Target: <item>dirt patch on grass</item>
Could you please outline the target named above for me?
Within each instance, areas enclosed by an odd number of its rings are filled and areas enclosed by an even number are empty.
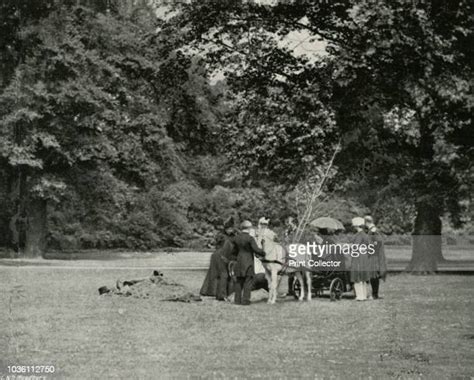
[[[198,302],[202,301],[200,296],[188,290],[185,286],[174,281],[171,278],[165,277],[163,273],[155,269],[151,275],[145,278],[124,280],[118,279],[114,287],[101,286],[98,290],[99,294],[106,297],[121,297],[148,298],[152,297],[158,300],[164,301],[185,302]]]

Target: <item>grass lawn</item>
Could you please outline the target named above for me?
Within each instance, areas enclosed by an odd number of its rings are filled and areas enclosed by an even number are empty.
[[[109,378],[284,378],[349,379],[374,378],[472,379],[474,375],[474,302],[473,298],[474,276],[392,276],[382,287],[383,300],[359,302],[347,299],[333,303],[326,298],[301,303],[288,299],[272,306],[263,302],[244,307],[213,301],[192,304],[161,302],[155,299],[99,297],[96,289],[102,285],[113,285],[117,278],[135,278],[149,275],[150,268],[123,270],[111,268],[82,269],[25,267],[0,267],[0,345],[2,352],[0,359],[0,375],[7,375],[7,365],[54,365],[57,373],[52,378],[96,379]],[[199,271],[179,272],[171,271],[164,274],[197,292],[205,274]]]

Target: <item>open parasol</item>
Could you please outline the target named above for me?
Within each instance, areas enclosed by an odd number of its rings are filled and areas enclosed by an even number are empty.
[[[339,220],[329,217],[322,217],[315,219],[309,223],[311,225],[315,227],[320,228],[336,230],[343,230],[345,229],[343,225]]]

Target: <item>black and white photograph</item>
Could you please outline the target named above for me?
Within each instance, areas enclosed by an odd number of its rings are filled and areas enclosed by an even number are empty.
[[[474,2],[463,0],[0,0],[0,380],[109,379],[407,379],[474,380]]]

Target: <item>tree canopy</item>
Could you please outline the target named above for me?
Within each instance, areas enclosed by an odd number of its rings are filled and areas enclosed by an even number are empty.
[[[321,162],[338,136],[342,138],[343,149],[336,161],[343,179],[356,174],[366,193],[380,192],[390,198],[397,197],[416,208],[415,235],[438,236],[441,231],[440,216],[448,212],[454,223],[460,224],[471,194],[473,181],[472,88],[472,11],[470,2],[409,2],[399,1],[364,2],[279,2],[272,4],[245,2],[223,2],[216,6],[213,2],[194,2],[183,7],[180,23],[187,25],[190,41],[199,46],[212,43],[215,48],[208,54],[210,65],[219,65],[229,72],[227,79],[236,93],[250,101],[236,112],[237,117],[231,128],[231,135],[237,135],[243,140],[236,148],[234,157],[247,168],[252,161],[263,172],[300,175],[303,162]],[[297,56],[280,42],[293,30],[305,30],[310,38],[326,41],[328,55],[311,60],[304,56]],[[441,256],[440,243],[426,236],[415,249],[413,268],[433,270]],[[244,122],[238,122],[242,114],[247,116]],[[427,260],[425,255],[434,256],[434,260]]]
[[[57,201],[70,194],[69,189],[77,191],[81,197],[93,196],[89,203],[103,204],[105,198],[114,204],[124,197],[132,197],[136,190],[162,189],[184,177],[186,170],[184,151],[196,154],[213,151],[208,137],[215,125],[212,104],[217,101],[205,79],[199,60],[186,57],[166,40],[166,33],[155,35],[158,21],[152,12],[144,13],[137,21],[121,13],[99,12],[84,6],[60,6],[56,5],[39,20],[26,15],[15,35],[21,48],[21,57],[11,63],[11,78],[4,78],[5,85],[0,96],[1,128],[0,156],[12,201],[10,212],[33,227],[35,220],[44,220],[48,201]],[[27,239],[26,251],[41,249],[45,242]],[[112,217],[115,208],[124,208],[126,204],[116,204],[116,207],[100,208],[94,213],[104,212]],[[36,235],[44,237],[44,232],[38,230]],[[39,214],[33,215],[31,210],[37,210]]]

